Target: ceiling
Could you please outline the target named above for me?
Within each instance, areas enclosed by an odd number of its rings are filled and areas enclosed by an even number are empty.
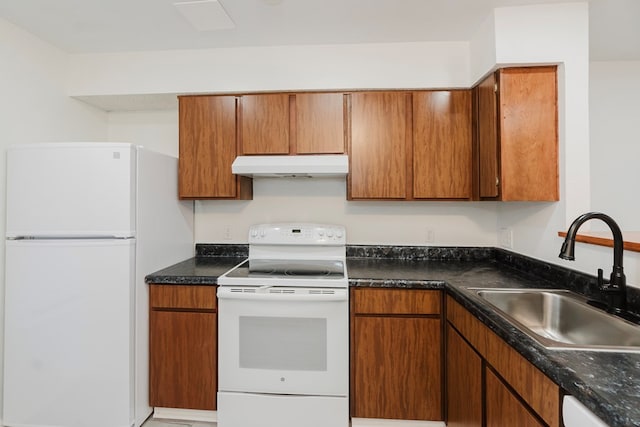
[[[468,41],[493,8],[528,4],[561,3],[572,0],[268,0],[217,0],[198,0],[193,6],[221,6],[236,27],[205,31],[198,31],[173,4],[187,0],[0,0],[0,16],[70,53],[86,53],[250,46],[395,42],[430,41]],[[588,0],[590,5],[591,60],[640,60],[640,0]],[[195,18],[204,17],[207,10],[190,8]]]

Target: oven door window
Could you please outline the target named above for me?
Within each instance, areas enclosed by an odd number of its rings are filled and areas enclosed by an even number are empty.
[[[240,368],[277,370],[312,371],[327,371],[327,320],[323,318],[270,317],[239,316],[239,362]]]

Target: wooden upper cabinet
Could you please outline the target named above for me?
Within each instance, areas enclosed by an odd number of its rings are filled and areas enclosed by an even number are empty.
[[[241,153],[247,155],[259,155],[316,154],[336,154],[345,152],[344,97],[343,93],[303,93],[293,94],[280,93],[276,94],[262,94],[244,95],[240,97]]]
[[[307,93],[295,95],[295,120],[292,125],[295,129],[295,140],[291,148],[292,154],[340,154],[345,152],[344,111],[344,95],[340,93]]]
[[[290,94],[277,94],[266,94],[244,95],[240,97],[240,106],[241,154],[289,154],[289,130],[290,123],[289,114]]]
[[[349,154],[350,158],[350,173],[348,179],[348,199],[409,199],[412,177],[411,152],[412,137],[411,102],[411,94],[406,92],[359,92],[351,94],[351,138]]]
[[[240,198],[245,199],[252,198],[250,180],[232,174],[231,165],[236,156],[237,149],[236,128],[236,98],[232,96],[185,96],[179,98],[179,197],[187,199],[220,198]]]
[[[557,84],[556,67],[545,67],[504,69],[499,71],[499,96],[501,163],[502,200],[537,200],[554,201],[559,200],[558,177],[558,141]]]
[[[498,138],[497,129],[498,123],[497,112],[496,83],[495,74],[492,73],[487,77],[474,89],[477,102],[477,130],[478,150],[479,194],[480,198],[494,198],[499,196],[499,180],[498,165],[500,161],[498,147]]]
[[[470,199],[472,195],[472,99],[470,90],[455,90],[453,91],[422,91],[413,93],[413,197],[428,199]]]
[[[497,70],[494,83],[492,75],[479,85],[477,90],[478,102],[478,133],[480,198],[495,198],[505,201],[559,201],[558,155],[557,66],[537,67],[506,68]]]

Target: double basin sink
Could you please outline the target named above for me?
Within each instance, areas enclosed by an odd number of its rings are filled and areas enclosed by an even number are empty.
[[[608,313],[589,304],[586,299],[577,294],[566,290],[500,289],[475,288],[470,290],[492,305],[501,316],[548,349],[632,352],[640,353],[640,326]]]

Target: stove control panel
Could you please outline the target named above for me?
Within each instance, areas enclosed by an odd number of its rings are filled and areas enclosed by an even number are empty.
[[[336,225],[308,223],[279,223],[277,224],[262,224],[252,225],[249,230],[249,244],[282,245],[346,245],[346,232],[344,226]]]

